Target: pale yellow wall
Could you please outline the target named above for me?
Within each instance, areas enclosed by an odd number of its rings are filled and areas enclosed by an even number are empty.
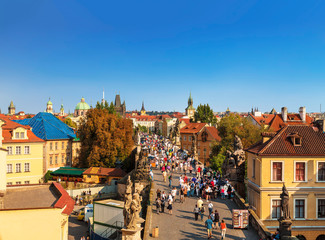
[[[60,167],[71,166],[72,154],[72,140],[64,139],[66,140],[56,140],[46,141],[44,155],[44,173],[45,173],[49,170],[54,170],[60,168]],[[62,154],[64,156],[64,160],[62,163]],[[55,158],[57,155],[57,163],[55,162]],[[50,158],[52,155],[52,165],[50,159]],[[64,143],[64,148],[62,148],[62,143]],[[58,147],[56,150],[56,142]],[[51,147],[51,142],[52,144],[52,150]]]
[[[63,209],[55,208],[49,209],[26,210],[6,211],[0,211],[0,240],[7,240],[20,239],[29,240],[43,239],[50,240],[68,240],[68,216],[61,213]]]
[[[280,199],[280,195],[282,191],[282,187],[284,182],[289,193],[290,201],[289,205],[290,207],[291,218],[293,219],[293,225],[302,226],[325,226],[325,220],[318,220],[316,214],[317,211],[316,206],[317,198],[325,198],[325,182],[317,182],[317,161],[325,161],[325,157],[258,157],[248,152],[247,157],[247,176],[249,180],[248,185],[248,193],[249,203],[253,206],[257,208],[256,211],[257,215],[262,219],[267,226],[278,226],[278,220],[271,220],[271,199]],[[305,199],[306,209],[305,207],[306,219],[313,220],[313,221],[294,220],[294,199]],[[271,180],[271,165],[272,161],[283,161],[283,178],[283,182],[273,182]],[[306,161],[307,173],[306,182],[296,182],[294,178],[295,166],[295,161]],[[261,162],[260,166],[256,165],[256,179],[252,178],[252,165],[254,157],[255,158],[261,159],[255,163]],[[257,184],[254,187],[250,182]]]
[[[32,184],[38,184],[40,179],[44,176],[43,173],[43,148],[44,142],[38,142],[34,143],[3,143],[3,147],[7,150],[7,147],[12,147],[12,155],[7,154],[6,164],[12,164],[12,168],[13,172],[11,173],[7,173],[7,183],[11,182],[14,186],[16,182],[20,182],[23,184],[28,181]],[[17,162],[21,164],[21,172],[19,173],[16,172],[16,166]],[[30,172],[25,172],[25,163],[30,163]],[[17,145],[21,147],[21,154],[16,155],[16,149]],[[30,150],[30,154],[25,154],[25,146],[29,146]]]

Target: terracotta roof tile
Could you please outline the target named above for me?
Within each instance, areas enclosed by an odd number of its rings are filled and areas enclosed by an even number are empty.
[[[207,130],[215,140],[220,141],[221,141],[221,137],[219,136],[217,128],[213,127],[206,127]]]
[[[304,125],[288,125],[279,130],[278,133],[272,138],[264,143],[260,142],[246,150],[247,151],[258,155],[275,156],[325,156],[325,134],[320,131],[315,131],[313,127]],[[299,135],[301,138],[301,146],[295,146],[292,141],[291,136]]]
[[[188,124],[184,127],[180,129],[180,133],[197,133],[201,131],[207,124],[205,123],[190,123]]]
[[[3,143],[14,143],[33,142],[43,142],[45,141],[39,138],[29,129],[32,129],[28,126],[22,125],[13,121],[9,120],[8,116],[0,115],[0,119],[4,121],[5,123],[6,124],[2,125],[2,131]],[[12,139],[13,130],[20,127],[27,130],[27,135],[28,139]]]
[[[83,175],[98,175],[102,176],[119,177],[123,177],[127,174],[120,168],[111,168],[95,167],[91,167],[89,168],[83,172]]]

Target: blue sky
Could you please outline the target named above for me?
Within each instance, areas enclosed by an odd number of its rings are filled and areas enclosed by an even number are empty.
[[[208,103],[216,111],[223,111],[228,107],[234,111],[249,111],[253,105],[264,111],[270,111],[273,107],[279,111],[282,106],[287,106],[289,111],[298,111],[299,106],[306,106],[307,111],[319,111],[321,103],[325,107],[325,1],[302,1],[298,0],[286,1],[221,0],[203,1],[186,0],[172,1],[121,1],[29,0],[0,1],[0,109],[5,113],[12,99],[18,111],[36,113],[44,110],[50,96],[57,112],[62,101],[66,110],[72,111],[83,95],[89,104],[101,99],[103,87],[105,90],[105,98],[112,102],[116,92],[120,92],[122,100],[126,101],[127,110],[140,109],[143,100],[147,110],[169,110],[184,111],[190,90],[194,99],[194,105]]]

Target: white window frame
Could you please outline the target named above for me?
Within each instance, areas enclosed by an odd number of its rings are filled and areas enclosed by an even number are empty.
[[[273,220],[277,220],[277,218],[273,218],[272,213],[273,208],[272,207],[273,204],[272,203],[273,200],[280,200],[281,202],[281,198],[270,198],[270,219]],[[280,218],[281,216],[281,209],[280,211]]]
[[[15,149],[15,155],[21,155],[21,150],[21,146],[16,146]],[[20,149],[19,152],[19,154],[17,154],[17,149]]]
[[[8,155],[13,155],[13,150],[12,152],[13,148],[12,146],[9,146],[7,147]],[[9,151],[9,149],[10,149],[10,150]]]
[[[24,146],[24,154],[27,155],[25,154],[30,154],[30,148],[31,150],[30,146]],[[28,147],[28,153],[26,153],[26,147]]]
[[[299,196],[293,198],[293,219],[298,220],[306,220],[307,218],[307,197],[297,197]],[[305,214],[304,218],[296,218],[295,214],[296,204],[296,200],[303,200],[305,201],[304,208],[304,216]]]
[[[16,163],[15,166],[15,172],[17,173],[21,173],[22,172],[22,168],[21,163],[20,163]],[[20,171],[17,171],[17,165],[19,164],[20,166]]]
[[[319,163],[325,163],[325,161],[317,161],[316,166],[316,182],[325,182],[325,180],[321,181],[323,180],[319,181],[318,178],[318,167]]]
[[[20,133],[19,132],[15,132],[15,139],[19,139],[20,135]]]
[[[309,162],[305,161],[296,160],[295,162],[294,160],[294,178],[293,182],[307,182],[308,176],[307,177],[308,169],[308,165],[307,163]],[[297,181],[296,178],[296,163],[305,163],[305,180],[303,181]]]
[[[271,174],[270,179],[271,181],[269,182],[276,183],[280,183],[284,182],[284,161],[282,160],[271,160]],[[273,180],[273,163],[277,163],[280,162],[282,163],[282,178],[279,182],[279,180]]]
[[[50,155],[49,160],[50,165],[53,165],[53,156],[51,156]]]
[[[7,164],[7,169],[7,173],[14,173],[13,172],[13,165],[11,164]],[[11,171],[9,172],[8,170],[9,168],[8,167],[11,166]]]
[[[29,162],[25,162],[27,163],[24,163],[24,172],[31,172],[31,164]],[[26,171],[26,164],[30,164],[28,165],[29,171]]]
[[[20,133],[19,136],[20,134],[20,139],[25,139],[25,132],[20,132]]]
[[[323,220],[325,220],[325,218],[319,218],[318,215],[318,200],[325,200],[325,197],[316,197],[316,219]]]

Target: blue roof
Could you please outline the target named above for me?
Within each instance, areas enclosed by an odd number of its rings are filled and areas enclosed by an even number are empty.
[[[21,120],[13,120],[16,122],[23,125],[27,125],[31,127],[32,128],[32,132],[38,137],[44,140],[65,139],[73,139],[77,137],[74,133],[73,129],[71,128],[60,120],[50,113],[42,112],[41,112],[34,116],[33,118]]]

